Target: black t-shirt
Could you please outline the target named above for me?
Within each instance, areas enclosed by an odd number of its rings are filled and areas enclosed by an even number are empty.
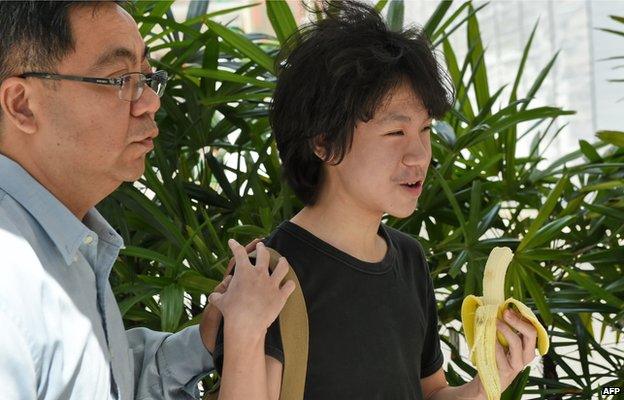
[[[286,258],[296,273],[302,288],[309,316],[309,354],[305,393],[305,400],[358,399],[423,400],[420,379],[429,376],[442,367],[443,360],[438,333],[436,304],[431,279],[422,248],[416,240],[392,228],[381,224],[379,232],[388,245],[388,250],[382,262],[372,263],[359,260],[335,248],[297,225],[286,220],[263,242]],[[278,320],[269,328],[264,346],[267,354],[284,363]],[[223,360],[223,337],[221,325],[214,354],[217,370],[221,372]]]

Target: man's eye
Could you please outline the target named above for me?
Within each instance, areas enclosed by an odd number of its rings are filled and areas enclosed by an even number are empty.
[[[386,134],[386,135],[391,136],[403,136],[404,134],[405,133],[401,130],[399,131],[394,131]]]
[[[424,127],[422,131],[424,132],[427,131],[425,132],[430,132],[431,130],[431,126],[427,126],[425,127]]]

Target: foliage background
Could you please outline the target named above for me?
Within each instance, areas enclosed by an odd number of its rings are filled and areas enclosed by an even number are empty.
[[[453,110],[433,127],[433,160],[417,212],[403,221],[387,217],[386,222],[418,238],[426,249],[436,289],[443,340],[452,351],[446,373],[451,385],[460,385],[476,372],[467,362],[458,311],[465,294],[481,294],[481,279],[486,257],[495,245],[511,246],[516,255],[507,275],[506,292],[535,309],[553,340],[551,349],[531,375],[528,368],[503,395],[505,400],[522,398],[576,399],[601,398],[600,386],[624,383],[624,350],[601,343],[606,330],[615,330],[618,344],[624,324],[624,132],[598,131],[595,143],[580,141],[578,147],[556,160],[544,160],[543,153],[562,129],[554,129],[556,119],[574,112],[554,106],[535,107],[530,104],[557,60],[555,53],[525,94],[517,92],[537,26],[533,30],[522,57],[506,88],[490,88],[479,27],[478,12],[468,1],[451,12],[450,2],[442,1],[423,27],[456,83],[457,99]],[[298,27],[287,2],[275,0],[260,4],[242,5],[229,10],[207,13],[208,1],[192,1],[185,21],[174,20],[170,1],[138,1],[133,11],[147,44],[160,56],[151,61],[155,67],[167,70],[172,77],[156,118],[161,132],[142,179],[136,185],[125,184],[98,207],[125,238],[126,246],[115,265],[111,281],[127,327],[140,326],[173,332],[197,322],[208,294],[221,279],[229,256],[225,242],[232,236],[243,243],[272,231],[281,221],[293,215],[302,206],[281,179],[279,159],[266,114],[275,82],[274,58],[282,42]],[[245,7],[264,7],[275,31],[275,37],[244,32],[217,21]],[[381,1],[376,5],[394,30],[403,26],[403,4],[401,0]],[[469,50],[460,60],[449,40],[450,34],[463,36]],[[529,156],[518,156],[520,149],[529,149]]]

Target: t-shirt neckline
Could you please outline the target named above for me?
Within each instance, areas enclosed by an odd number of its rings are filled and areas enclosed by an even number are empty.
[[[397,252],[395,246],[387,232],[386,227],[381,223],[378,232],[385,241],[387,245],[387,250],[383,259],[378,262],[369,262],[361,260],[335,247],[319,238],[304,228],[288,220],[286,220],[280,224],[278,228],[304,241],[318,250],[352,268],[364,273],[371,274],[383,274],[391,270],[394,266]]]

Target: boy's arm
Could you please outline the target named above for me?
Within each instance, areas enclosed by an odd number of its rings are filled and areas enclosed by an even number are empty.
[[[477,376],[471,381],[461,386],[451,387],[446,380],[444,371],[441,367],[437,372],[420,380],[425,400],[445,400],[447,399],[476,400],[487,399],[482,389],[478,376]]]

